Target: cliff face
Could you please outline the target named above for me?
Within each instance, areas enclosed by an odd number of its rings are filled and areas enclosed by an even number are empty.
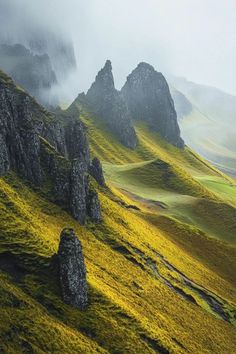
[[[28,95],[16,87],[9,77],[0,72],[0,176],[5,175],[9,170],[13,170],[18,173],[21,177],[26,179],[34,186],[40,187],[43,191],[45,185],[50,185],[49,191],[47,191],[47,197],[69,211],[82,225],[85,221],[87,216],[92,216],[96,214],[95,222],[101,219],[100,205],[96,191],[93,191],[94,195],[92,206],[91,203],[91,190],[89,180],[89,172],[90,162],[88,145],[84,127],[79,118],[72,115],[65,116],[62,112],[55,115],[49,113],[40,106]],[[91,211],[91,207],[97,209]]]
[[[132,125],[131,118],[129,111],[123,98],[119,91],[115,89],[111,63],[110,61],[107,61],[103,69],[100,70],[94,82],[84,98],[89,105],[97,115],[99,117],[106,123],[109,128],[126,147],[133,148],[136,146],[137,140],[134,128]]]
[[[0,68],[13,78],[16,83],[24,88],[40,102],[44,104],[56,104],[56,97],[52,97],[52,89],[57,83],[57,79],[50,60],[49,56],[46,54],[35,55],[22,45],[18,44],[16,45],[0,45]]]
[[[134,71],[128,76],[125,84],[121,91],[129,109],[133,120],[137,120],[144,121],[148,124],[150,128],[157,132],[170,143],[180,148],[184,146],[184,143],[180,136],[180,130],[177,121],[177,117],[174,105],[169,89],[168,85],[163,75],[155,70],[151,65],[144,63],[140,63]]]

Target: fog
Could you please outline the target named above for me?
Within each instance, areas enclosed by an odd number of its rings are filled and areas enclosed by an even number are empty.
[[[64,83],[65,92],[70,92],[70,96],[75,96],[77,92],[88,89],[96,74],[107,58],[111,59],[117,88],[123,85],[125,78],[139,61],[146,61],[155,66],[156,69],[168,75],[172,74],[185,77],[196,82],[218,87],[236,95],[236,0],[230,0],[219,1],[211,0],[77,0],[0,0],[0,27],[1,35],[18,40],[34,29],[49,30],[73,41],[77,60],[78,72],[70,77],[70,81]]]

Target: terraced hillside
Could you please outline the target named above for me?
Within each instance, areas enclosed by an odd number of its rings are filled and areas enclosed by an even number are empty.
[[[83,227],[67,213],[44,198],[41,192],[22,180],[12,171],[0,180],[0,274],[1,278],[0,287],[0,352],[7,353],[205,353],[233,354],[236,350],[236,281],[235,222],[236,186],[234,182],[203,160],[187,147],[181,150],[167,143],[156,133],[151,133],[146,126],[138,122],[135,126],[139,144],[133,151],[125,147],[93,115],[75,101],[66,113],[79,114],[87,129],[90,145],[91,155],[99,157],[102,161],[105,172],[107,187],[102,188],[92,181],[98,191],[102,209],[102,223],[94,224],[89,220]],[[52,256],[57,252],[60,233],[64,227],[73,227],[82,242],[88,275],[89,291],[89,308],[85,311],[79,311],[62,302],[56,271],[53,266]]]

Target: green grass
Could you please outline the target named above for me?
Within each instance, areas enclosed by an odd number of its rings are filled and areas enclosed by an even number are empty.
[[[223,297],[228,305],[232,302],[236,293],[230,280],[222,276],[218,267],[213,271],[211,267],[219,257],[219,253],[214,252],[206,267],[203,260],[199,261],[190,251],[173,243],[172,232],[166,236],[161,227],[119,205],[119,192],[114,202],[115,194],[99,193],[102,202],[104,223],[100,225],[89,225],[82,227],[65,213],[33,192],[14,176],[10,176],[0,184],[1,193],[8,196],[1,200],[1,213],[4,217],[1,226],[1,252],[10,252],[14,255],[13,262],[20,270],[16,280],[2,273],[2,278],[0,295],[2,304],[1,317],[4,321],[0,334],[4,351],[17,352],[24,346],[34,352],[54,352],[59,350],[63,353],[72,352],[100,352],[107,351],[112,353],[123,352],[124,348],[130,353],[144,353],[155,352],[153,345],[165,348],[175,352],[183,352],[182,346],[192,352],[200,352],[204,349],[217,350],[221,347],[222,353],[234,347],[232,326],[214,316],[203,307],[194,305],[181,298],[154,276],[147,267],[145,260],[135,250],[139,251],[156,262],[161,272],[173,282],[171,276],[154,252],[158,252],[192,279]],[[91,304],[86,312],[81,312],[63,304],[60,297],[60,292],[55,275],[50,268],[50,258],[57,250],[60,231],[65,226],[74,227],[83,244],[88,275]],[[214,338],[214,343],[206,344],[205,338]],[[226,270],[228,278],[233,272],[233,267],[229,264],[230,271]],[[192,337],[191,332],[197,333],[198,337],[197,343]],[[9,294],[5,304],[6,290]],[[227,250],[223,248],[221,252],[225,254]],[[15,274],[10,269],[8,274]]]
[[[141,123],[136,126],[139,142],[137,149],[132,151],[123,147],[89,112],[82,112],[82,118],[87,127],[92,155],[96,155],[103,161],[108,188],[98,190],[102,206],[103,223],[96,225],[88,223],[83,228],[65,212],[47,200],[12,173],[0,180],[0,278],[0,315],[2,320],[0,326],[0,351],[10,353],[32,352],[37,353],[49,352],[56,353],[154,353],[158,352],[181,353],[234,353],[236,349],[235,323],[236,273],[235,249],[232,237],[234,233],[234,208],[216,188],[209,187],[204,181],[204,177],[218,180],[233,188],[233,182],[187,148],[181,151],[166,143],[156,134],[151,133]],[[50,258],[57,252],[60,232],[65,227],[73,227],[82,242],[89,283],[89,308],[82,312],[62,303],[56,272]],[[195,290],[189,288],[181,277],[182,273],[208,295],[221,300],[229,316],[229,323],[221,319]],[[193,298],[196,304],[187,300],[166,283],[179,288]],[[131,204],[138,206],[140,210],[126,209]],[[155,202],[165,203],[165,209]],[[224,227],[221,223],[220,215],[224,221]]]
[[[192,148],[205,156],[209,161],[213,161],[214,165],[223,171],[228,171],[230,174],[235,176],[236,167],[235,148],[233,137],[227,136],[226,131],[230,132],[230,128],[227,126],[227,122],[222,120],[215,122],[215,113],[210,116],[205,115],[199,110],[195,108],[191,113],[191,114],[183,118],[180,122],[180,127],[185,140]]]

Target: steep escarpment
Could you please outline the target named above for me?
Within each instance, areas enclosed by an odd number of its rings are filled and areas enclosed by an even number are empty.
[[[127,147],[131,148],[135,148],[137,140],[134,128],[131,121],[131,117],[129,112],[120,92],[115,89],[111,63],[108,59],[103,69],[101,69],[96,77],[95,81],[92,85],[88,91],[86,95],[80,95],[77,100],[87,103],[97,116],[99,118],[103,120],[114,135]]]
[[[180,132],[173,100],[170,93],[168,85],[163,75],[155,70],[152,66],[146,63],[140,63],[134,71],[128,76],[125,84],[121,91],[124,98],[131,113],[132,119],[146,122],[151,129],[157,132],[170,143],[178,147],[183,148],[184,143],[180,136]]]
[[[84,128],[82,123],[77,116],[62,113],[54,114],[49,113],[40,106],[28,95],[24,92],[18,89],[11,80],[5,74],[1,73],[0,79],[0,175],[3,176],[10,170],[15,171],[18,175],[31,183],[33,187],[38,187],[51,200],[60,205],[71,213],[80,223],[84,223],[88,215],[93,215],[91,208],[95,207],[96,221],[101,219],[100,207],[96,191],[94,191],[93,204],[91,206],[91,190],[89,178],[89,170],[90,162],[88,144]]]

